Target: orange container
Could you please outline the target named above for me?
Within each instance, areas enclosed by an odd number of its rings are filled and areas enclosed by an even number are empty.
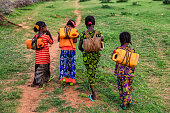
[[[68,34],[69,38],[75,38],[79,36],[78,30],[74,28],[72,28],[70,32],[70,30],[68,30]],[[65,38],[66,36],[66,28],[62,27],[61,27],[59,31],[60,37],[61,38]]]
[[[26,40],[27,49],[32,49],[32,39],[27,39],[29,40]]]
[[[121,49],[117,49],[113,55],[112,58],[112,60],[120,64],[124,64],[123,65],[135,68],[137,66],[139,57],[139,54],[131,52]]]
[[[44,47],[43,39],[37,39],[37,48]],[[27,49],[32,49],[32,39],[27,39],[29,40],[26,40]]]

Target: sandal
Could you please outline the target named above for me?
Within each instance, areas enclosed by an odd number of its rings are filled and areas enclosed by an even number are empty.
[[[74,85],[71,81],[70,84],[70,86],[73,86]]]
[[[90,84],[89,86],[89,90],[91,90]]]
[[[88,95],[88,98],[92,101],[97,101],[92,99],[92,95]]]
[[[66,82],[65,77],[62,82],[63,85],[66,85]]]
[[[54,76],[52,75],[50,75],[50,77],[48,81],[49,82],[54,79]]]
[[[123,110],[127,110],[126,109],[125,105],[124,107],[123,104],[120,104],[120,106]]]
[[[45,89],[45,84],[41,85],[39,85],[39,90],[41,90]]]

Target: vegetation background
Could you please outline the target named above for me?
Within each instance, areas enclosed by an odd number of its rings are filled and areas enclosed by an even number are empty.
[[[0,12],[11,21],[25,26],[24,28],[19,28],[16,26],[11,25],[0,19],[0,88],[0,112],[7,113],[17,112],[23,91],[17,86],[25,85],[30,76],[29,72],[34,71],[34,51],[30,51],[26,49],[25,40],[33,37],[33,26],[37,21],[41,20],[46,22],[53,36],[56,36],[58,31],[61,26],[64,26],[68,19],[72,19],[76,20],[77,16],[74,12],[75,10],[79,10],[82,17],[82,21],[78,27],[80,33],[86,30],[84,23],[84,18],[88,15],[93,15],[96,19],[96,23],[95,28],[103,33],[105,41],[105,49],[101,52],[101,56],[97,72],[96,84],[95,86],[99,102],[90,104],[94,104],[89,107],[84,104],[81,104],[77,107],[71,106],[69,101],[63,99],[65,93],[67,88],[56,84],[60,84],[58,80],[59,72],[59,64],[57,61],[55,70],[51,70],[53,74],[56,75],[54,81],[47,87],[52,87],[55,89],[51,91],[43,91],[42,95],[46,95],[39,103],[38,107],[35,109],[39,112],[46,112],[55,107],[55,112],[134,112],[150,112],[154,113],[161,112],[169,112],[170,100],[170,84],[169,86],[170,74],[170,40],[169,36],[170,32],[170,9],[168,0],[124,0],[87,0],[80,0],[79,7],[75,7],[75,0],[55,0],[46,2],[37,0],[0,0]],[[139,63],[136,69],[136,76],[133,83],[134,92],[133,92],[134,104],[125,111],[120,108],[120,102],[118,93],[116,76],[114,76],[114,69],[115,63],[111,60],[110,55],[116,47],[120,45],[118,37],[121,32],[126,31],[131,32],[132,40],[132,46],[140,55]],[[79,92],[79,97],[86,100],[89,93],[85,67],[82,61],[82,54],[78,49],[76,50],[77,64],[77,84],[74,90]]]

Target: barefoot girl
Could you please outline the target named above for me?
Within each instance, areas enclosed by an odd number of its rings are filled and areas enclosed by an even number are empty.
[[[92,90],[92,95],[87,96],[90,98],[88,99],[92,99],[90,100],[94,101],[96,100],[96,96],[94,88],[95,81],[96,75],[97,65],[99,61],[100,55],[100,51],[90,52],[85,52],[83,46],[82,48],[83,42],[83,40],[87,38],[86,33],[85,35],[85,30],[80,36],[79,46],[79,50],[83,53],[83,60],[85,67],[86,65],[88,80],[90,86],[91,92]],[[95,32],[94,28],[95,22],[95,18],[92,16],[87,16],[85,19],[85,24],[87,29],[87,33],[92,37],[94,36]],[[103,39],[103,35],[98,31],[96,35],[96,37],[101,37],[102,41]]]
[[[130,66],[125,66],[121,64],[116,63],[115,70],[115,72],[114,72],[117,77],[118,87],[121,103],[121,105],[120,105],[122,109],[126,110],[127,105],[131,105],[133,103],[132,96],[132,85],[133,79],[135,75],[134,74],[135,68],[129,67]],[[112,54],[113,57],[114,52],[115,54],[116,49],[121,49],[130,51],[134,53],[135,53],[135,50],[133,49],[129,46],[128,46],[130,42],[131,45],[131,35],[127,32],[122,32],[119,37],[121,45],[122,46],[117,47]]]
[[[69,20],[66,25],[65,27],[60,28],[60,31],[58,32],[59,36],[58,34],[59,47],[61,48],[60,61],[60,80],[63,85],[64,85],[68,82],[69,82],[71,86],[72,85],[76,83],[76,72],[75,74],[76,66],[76,50],[75,52],[76,48],[75,43],[77,43],[77,38],[78,38],[79,34],[78,35],[78,30],[74,29],[75,28],[75,24],[76,24],[74,20]],[[76,30],[76,36],[78,36],[74,38],[68,35],[72,32],[73,29]],[[65,35],[67,36],[63,36],[63,39],[62,36],[62,28],[64,31],[64,35]]]
[[[50,57],[48,43],[51,44],[53,44],[53,40],[50,33],[47,29],[47,26],[45,22],[39,21],[38,21],[34,27],[34,31],[37,32],[38,32],[37,35],[34,36],[34,38],[41,39],[43,39],[44,47],[41,49],[37,49],[35,55],[35,75],[34,80],[32,84],[29,86],[33,87],[37,85],[39,86],[39,89],[43,89],[44,88],[46,83],[53,78],[50,78]]]

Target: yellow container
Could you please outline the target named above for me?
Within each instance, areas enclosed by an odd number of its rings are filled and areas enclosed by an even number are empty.
[[[69,29],[68,27],[67,29],[69,31],[67,31],[69,38],[75,38],[79,36],[78,30],[74,28]],[[59,31],[60,37],[61,38],[65,38],[66,37],[66,28],[62,27],[61,27]]]
[[[43,39],[37,39],[37,48],[39,48],[44,47]],[[32,39],[27,39],[29,40],[26,40],[27,49],[33,49],[32,46]]]
[[[117,49],[115,53],[113,54],[112,59],[114,61],[120,64],[124,64],[123,65],[135,68],[137,66],[139,57],[139,54],[131,52],[121,49]]]

